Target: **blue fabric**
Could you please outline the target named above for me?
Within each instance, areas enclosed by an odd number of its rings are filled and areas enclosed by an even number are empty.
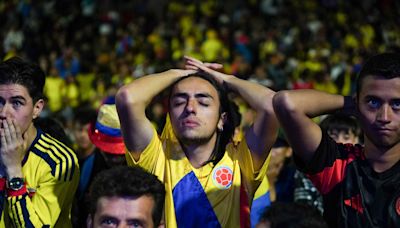
[[[201,184],[198,180],[193,171],[192,171],[180,180],[178,184],[174,187],[173,191],[173,195],[175,211],[177,222],[178,227],[189,227],[193,228],[198,227],[213,227],[211,228],[221,227],[213,209]]]
[[[270,196],[270,192],[268,191],[267,193],[254,200],[251,207],[250,213],[250,217],[251,227],[254,228],[259,222],[262,215],[265,211],[267,207],[271,205]]]
[[[77,192],[78,199],[82,199],[84,197],[85,191],[85,190],[88,186],[88,185],[91,175],[94,162],[95,154],[96,153],[92,153],[84,162],[82,165],[81,170],[80,179],[78,187]]]
[[[95,126],[96,128],[97,129],[102,133],[109,136],[118,137],[122,136],[121,132],[119,128],[113,128],[100,124],[102,123],[96,122]]]

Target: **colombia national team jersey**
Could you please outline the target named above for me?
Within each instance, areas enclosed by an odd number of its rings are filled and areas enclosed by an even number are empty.
[[[325,133],[323,133],[321,143],[310,163],[306,165],[297,158],[296,159],[299,168],[306,173],[313,183],[319,190],[323,196],[324,202],[324,216],[329,226],[334,227],[400,227],[400,160],[392,167],[384,172],[378,173],[374,171],[364,155],[364,149],[361,145],[341,144],[337,144]]]
[[[5,202],[1,216],[0,227],[72,227],[71,220],[71,208],[73,199],[79,180],[79,170],[78,161],[74,152],[69,148],[48,134],[38,129],[37,134],[22,162],[22,171],[26,185],[21,190],[15,191],[10,190],[2,192],[1,198],[6,197]]]
[[[126,153],[127,160],[129,165],[139,165],[148,171],[158,176],[161,181],[165,184],[166,190],[165,213],[166,227],[248,227],[250,223],[249,220],[249,210],[255,191],[261,182],[266,172],[268,162],[267,160],[258,172],[254,172],[251,154],[244,139],[236,146],[228,144],[224,157],[214,166],[210,163],[200,168],[194,168],[186,157],[179,144],[173,134],[168,120],[162,135],[159,139],[155,130],[153,132],[153,137],[150,143],[142,153],[138,162],[131,157],[130,153]]]

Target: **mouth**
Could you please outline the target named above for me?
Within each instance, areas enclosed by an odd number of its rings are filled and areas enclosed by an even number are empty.
[[[182,123],[183,126],[186,127],[192,128],[195,127],[199,126],[199,123],[197,121],[191,120],[184,120]]]

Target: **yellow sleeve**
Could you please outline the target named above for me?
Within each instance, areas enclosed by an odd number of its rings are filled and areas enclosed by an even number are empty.
[[[138,161],[136,161],[130,153],[126,153],[126,157],[127,163],[130,166],[138,165],[147,171],[153,174],[158,175],[159,175],[159,170],[163,170],[164,164],[162,161],[165,160],[165,155],[163,150],[162,143],[158,136],[156,131],[154,127],[153,130],[153,136],[149,144],[142,152]]]
[[[76,157],[72,162],[69,162],[69,166],[65,169],[65,163],[57,164],[56,170],[63,170],[57,175],[53,175],[50,168],[46,167],[46,169],[40,177],[40,184],[34,193],[28,193],[25,186],[22,190],[16,191],[8,190],[7,205],[8,203],[8,213],[11,223],[13,223],[14,227],[39,227],[48,226],[53,227],[56,223],[61,225],[63,227],[68,227],[68,222],[66,218],[70,217],[70,212],[73,199],[79,180],[79,169]],[[63,218],[59,218],[61,213],[64,213]]]
[[[259,170],[254,170],[252,155],[250,150],[248,147],[245,136],[237,146],[236,153],[238,154],[232,156],[237,157],[242,175],[243,183],[247,190],[250,195],[253,195],[258,187],[261,183],[264,178],[265,177],[269,162],[269,156],[264,162],[262,166]],[[232,144],[227,145],[230,151],[232,146]]]

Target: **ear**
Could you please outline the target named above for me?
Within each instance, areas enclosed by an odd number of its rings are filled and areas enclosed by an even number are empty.
[[[39,99],[34,105],[33,110],[33,119],[36,119],[40,114],[43,109],[44,105],[44,101],[43,99]]]
[[[224,125],[227,120],[227,116],[226,112],[223,112],[220,116],[217,126],[218,130],[222,132],[223,130]]]

